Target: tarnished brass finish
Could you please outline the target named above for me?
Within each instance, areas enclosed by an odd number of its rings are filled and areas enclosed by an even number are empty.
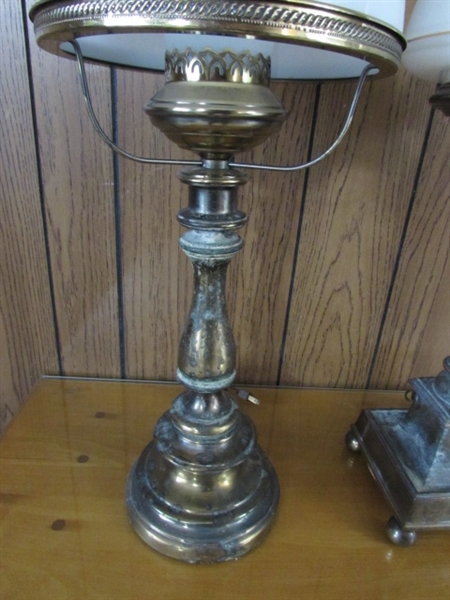
[[[279,490],[277,478],[273,468],[257,444],[254,426],[248,418],[242,415],[229,394],[223,391],[210,393],[186,391],[175,400],[172,407],[157,423],[153,440],[142,453],[129,475],[127,491],[127,505],[131,524],[144,542],[165,555],[191,563],[212,563],[236,559],[258,545],[267,534],[278,504]]]
[[[85,69],[83,55],[78,40],[70,42],[76,57],[82,90],[89,116],[96,132],[108,147],[121,156],[144,164],[175,165],[183,165],[200,166],[200,162],[195,160],[148,157],[139,156],[129,152],[115,143],[102,128],[97,118],[92,104]],[[372,65],[367,65],[360,74],[353,98],[349,106],[346,121],[340,132],[333,142],[325,151],[303,163],[291,165],[269,165],[250,163],[242,163],[230,162],[229,166],[239,168],[265,170],[281,172],[291,172],[303,170],[316,164],[328,156],[341,142],[352,122],[363,85],[368,75],[373,69]]]
[[[218,54],[208,48],[194,52],[184,47],[166,56],[166,85],[145,108],[153,123],[178,145],[199,153],[202,165],[184,171],[180,178],[189,185],[189,207],[180,212],[179,221],[190,230],[181,237],[180,246],[194,265],[194,295],[180,344],[177,375],[186,388],[156,425],[154,437],[133,466],[129,476],[126,496],[129,518],[135,530],[147,544],[166,555],[189,562],[209,563],[235,559],[254,548],[266,535],[278,505],[279,487],[276,473],[258,443],[252,422],[241,414],[227,390],[235,378],[236,349],[225,301],[226,268],[243,243],[236,230],[246,222],[246,215],[237,209],[236,190],[248,177],[228,164],[235,153],[254,147],[277,130],[287,113],[268,88],[271,60],[261,55],[236,54],[228,49]],[[89,100],[82,59],[83,43],[87,48],[86,59],[159,69],[160,55],[149,58],[149,50],[161,50],[152,36],[139,36],[140,51],[136,53],[136,38],[132,38],[130,58],[122,59],[124,34],[188,33],[222,35],[227,49],[226,36],[280,42],[333,51],[361,59],[360,86],[369,70],[377,70],[380,78],[396,72],[405,40],[389,26],[357,13],[320,3],[295,0],[280,2],[259,1],[161,0],[39,0],[29,12],[40,47],[67,58],[74,51],[79,62],[84,92],[96,129],[114,150],[120,150],[100,129]],[[137,53],[145,62],[137,63]]]
[[[191,308],[180,343],[178,363],[178,377],[192,389],[214,391],[229,387],[235,376],[236,353],[234,340],[225,304],[225,293],[226,273],[229,261],[244,246],[240,236],[234,232],[197,229],[195,221],[191,225],[194,229],[184,234],[180,240],[180,246],[192,262],[194,271],[194,293]],[[220,220],[215,226],[220,228]]]
[[[237,208],[237,187],[248,181],[249,177],[245,172],[235,168],[230,169],[226,161],[212,161],[204,160],[204,166],[184,169],[178,176],[183,182],[190,185],[189,200],[189,207],[182,209],[178,215],[178,219],[181,224],[187,227],[212,230],[237,229],[247,223],[247,217],[245,213]],[[209,168],[213,165],[213,169]]]
[[[262,142],[278,128],[288,114],[267,86],[270,70],[270,61],[262,56],[252,57],[247,53],[238,56],[228,52],[216,53],[208,49],[196,54],[189,49],[185,52],[166,53],[168,82],[152,99],[145,109],[153,124],[160,129],[173,141],[181,147],[195,151],[204,157],[229,158],[237,152],[254,147]]]
[[[213,2],[209,0],[172,0],[166,1],[144,0],[137,2],[125,0],[40,0],[31,9],[30,16],[34,23],[36,37],[40,46],[55,54],[68,55],[59,45],[63,42],[90,35],[104,35],[113,33],[178,32],[204,33],[278,41],[331,50],[364,59],[379,69],[379,77],[389,76],[397,70],[405,43],[401,34],[385,24],[353,11],[312,1],[292,0],[281,2],[264,1],[250,2],[245,0]]]
[[[258,545],[266,535],[275,514],[279,496],[278,480],[272,466],[256,442],[256,432],[250,420],[241,414],[232,398],[225,390],[233,382],[235,375],[235,345],[225,303],[225,276],[229,261],[243,244],[236,232],[193,228],[183,235],[179,243],[194,265],[194,297],[179,348],[178,377],[188,389],[176,399],[172,407],[159,421],[155,429],[153,440],[143,452],[130,473],[127,491],[127,505],[131,523],[142,539],[153,548],[171,557],[194,563],[210,563],[236,559]]]
[[[144,450],[130,473],[127,490],[127,506],[131,523],[138,535],[151,547],[168,556],[192,563],[211,563],[236,559],[258,545],[265,537],[273,520],[279,499],[279,486],[275,471],[256,441],[256,433],[252,422],[240,413],[232,397],[226,390],[235,378],[236,349],[225,301],[226,272],[230,260],[242,247],[242,240],[235,230],[245,222],[245,214],[236,209],[235,188],[247,179],[243,173],[228,167],[226,161],[208,159],[202,168],[190,169],[181,174],[181,179],[190,185],[189,208],[180,212],[179,221],[190,229],[180,238],[180,246],[190,259],[194,269],[194,288],[193,299],[180,344],[177,377],[188,389],[176,399],[171,408],[159,421],[155,429],[153,441]]]
[[[444,370],[436,377],[417,378],[409,381],[414,393],[413,404],[409,410],[389,409],[364,410],[347,435],[346,442],[351,451],[362,451],[367,459],[371,471],[394,512],[394,517],[388,521],[387,532],[392,542],[401,546],[410,546],[416,540],[416,530],[441,529],[450,528],[450,356],[444,360]]]
[[[250,420],[241,414],[227,390],[235,379],[236,349],[226,305],[225,288],[228,263],[244,244],[236,231],[246,222],[246,215],[237,208],[237,188],[249,179],[245,172],[230,167],[228,161],[234,151],[246,149],[266,138],[281,122],[285,115],[284,109],[261,82],[269,80],[271,62],[261,56],[218,55],[207,49],[198,55],[188,50],[185,55],[171,54],[166,57],[168,82],[146,107],[154,124],[181,146],[196,150],[203,159],[202,166],[184,169],[179,176],[189,187],[189,207],[180,211],[179,220],[189,230],[180,238],[180,246],[192,262],[194,277],[193,300],[179,346],[177,377],[188,389],[174,401],[171,408],[157,423],[153,440],[144,450],[130,473],[127,490],[127,506],[131,523],[142,539],[153,548],[171,557],[190,562],[210,563],[236,559],[258,545],[267,533],[275,514],[279,497],[279,486],[275,471],[256,441],[256,432]]]

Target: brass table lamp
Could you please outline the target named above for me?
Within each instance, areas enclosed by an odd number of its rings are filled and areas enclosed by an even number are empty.
[[[235,346],[225,304],[225,282],[228,263],[244,244],[236,231],[245,224],[247,217],[237,206],[237,188],[249,179],[244,168],[295,170],[314,164],[338,143],[350,123],[364,76],[385,77],[396,72],[405,44],[401,33],[404,3],[374,2],[375,15],[360,13],[338,5],[364,8],[366,3],[341,0],[327,4],[301,1],[261,2],[114,0],[39,0],[30,12],[39,46],[53,53],[78,59],[87,104],[97,131],[115,151],[143,162],[168,164],[176,161],[135,157],[114,145],[102,131],[92,111],[83,66],[83,59],[126,67],[165,70],[167,83],[144,108],[151,119],[173,142],[198,154],[200,161],[177,161],[186,166],[178,176],[189,186],[189,205],[177,217],[188,230],[181,238],[180,245],[192,262],[194,273],[194,296],[180,345],[177,375],[186,388],[156,425],[153,441],[146,447],[130,472],[126,494],[129,518],[135,530],[147,544],[166,555],[189,562],[217,562],[238,558],[262,541],[274,517],[280,495],[276,472],[257,443],[254,425],[239,410],[228,390],[235,377]],[[268,88],[271,76],[282,79],[361,79],[343,131],[331,148],[309,164],[282,167],[235,164],[234,154],[258,145],[279,128],[287,113]]]

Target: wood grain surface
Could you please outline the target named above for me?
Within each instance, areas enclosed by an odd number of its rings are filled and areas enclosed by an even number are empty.
[[[123,159],[119,162],[122,235],[122,259],[126,366],[127,377],[144,378],[151,372],[154,379],[173,380],[175,376],[179,337],[189,308],[192,287],[189,263],[178,247],[178,239],[182,231],[176,219],[177,212],[187,203],[187,187],[181,184],[176,175],[180,167],[142,165]],[[192,155],[184,155],[151,125],[149,118],[144,114],[143,107],[164,83],[164,76],[123,71],[117,71],[118,131],[119,144],[134,153],[145,156],[176,158],[196,158]],[[130,127],[131,120],[139,123],[139,128]]]
[[[64,373],[109,377],[120,376],[120,367],[114,193],[114,178],[111,152],[96,135],[89,120],[80,91],[75,64],[70,61],[62,61],[38,48],[30,30],[32,67],[42,174],[57,318],[63,369]],[[88,67],[88,75],[96,108],[100,107],[100,120],[107,131],[111,132],[110,72],[108,68]]]
[[[124,491],[129,468],[152,436],[153,425],[181,388],[171,385],[56,380],[41,382],[23,411],[7,433],[0,446],[1,486],[0,490],[1,544],[7,551],[1,553],[0,597],[5,598],[97,600],[103,599],[214,600],[256,599],[373,600],[445,600],[450,592],[450,551],[448,531],[419,532],[415,546],[405,549],[390,544],[385,533],[385,525],[392,512],[367,469],[364,457],[352,455],[344,446],[343,435],[365,405],[407,407],[401,393],[375,391],[254,389],[261,399],[261,406],[242,406],[256,424],[260,443],[277,470],[282,495],[274,525],[263,545],[239,560],[215,565],[188,565],[165,557],[148,548],[129,527],[124,506]]]
[[[26,49],[23,40],[23,21],[19,2],[8,5],[2,3],[0,7],[0,26],[2,49],[2,58],[0,70],[1,107],[0,114],[0,432],[4,430],[42,372],[58,373],[58,366],[45,247],[44,231],[41,214],[38,173],[33,133],[30,91],[28,79]]]
[[[241,382],[388,388],[402,388],[411,375],[435,375],[449,349],[448,212],[450,179],[446,174],[449,121],[436,114],[429,132],[430,110],[427,100],[434,87],[401,71],[394,78],[366,85],[351,131],[335,153],[306,173],[282,174],[256,172],[240,192],[240,205],[249,215],[249,224],[241,231],[246,245],[229,267],[228,304],[238,346],[238,377]],[[5,402],[15,411],[40,373],[57,369],[56,357],[59,350],[63,374],[173,380],[178,342],[190,301],[192,287],[190,263],[178,249],[179,227],[175,215],[187,202],[187,189],[176,177],[177,168],[141,166],[113,156],[95,135],[86,115],[73,62],[53,57],[38,49],[20,3],[2,5],[2,26],[15,34],[1,37],[2,65],[2,195],[15,201],[5,203],[2,233],[2,315],[0,330],[3,340],[1,368]],[[272,87],[291,113],[280,134],[241,160],[275,163],[300,162],[328,147],[342,122],[355,85],[337,82],[321,86],[276,83]],[[163,83],[163,76],[88,67],[95,108],[105,129],[110,132],[115,122],[118,141],[130,151],[146,155],[177,157],[183,154],[153,129],[141,108]],[[40,213],[38,194],[41,180],[45,211]],[[38,166],[33,157],[35,142],[39,150]],[[36,115],[37,133],[33,129],[33,109]],[[55,304],[55,324],[52,315],[51,297]],[[27,64],[27,35],[31,62]]]
[[[332,156],[311,170],[300,242],[283,367],[282,381],[289,384],[364,387],[367,381],[394,267],[407,214],[429,116],[429,109],[425,101],[431,88],[402,71],[393,79],[373,83],[365,91],[351,132]],[[348,103],[350,95],[348,85],[333,85],[329,87],[323,86],[315,143],[319,147],[325,146],[324,141],[338,125],[336,116],[340,107]],[[401,165],[401,176],[393,176],[393,165]]]
[[[241,189],[241,205],[249,217],[249,223],[241,232],[246,245],[230,266],[229,303],[238,349],[238,360],[237,367],[239,380],[268,385],[277,381],[281,348],[283,341],[285,318],[289,300],[289,293],[306,176],[304,170],[296,173],[252,172],[252,179]],[[289,112],[289,117],[278,134],[263,146],[239,158],[245,163],[294,165],[307,162],[317,85],[305,84],[301,88],[293,82],[272,84],[274,92]]]
[[[442,358],[450,352],[450,327],[449,316],[450,294],[450,205],[448,155],[450,147],[450,128],[448,120],[440,113],[435,113],[433,120],[426,156],[421,171],[416,195],[406,233],[386,321],[383,329],[370,387],[398,387],[407,364],[412,378],[425,373],[436,374],[440,370]],[[446,148],[447,154],[441,150]]]

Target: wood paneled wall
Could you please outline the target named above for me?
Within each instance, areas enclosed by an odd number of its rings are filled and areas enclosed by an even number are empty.
[[[332,156],[308,171],[290,175],[257,172],[241,192],[241,205],[251,218],[243,233],[246,245],[230,267],[228,299],[239,351],[238,368],[240,382],[268,384],[347,387],[402,388],[409,377],[437,373],[450,345],[449,233],[450,229],[449,120],[430,110],[427,100],[434,87],[412,77],[402,69],[393,79],[367,84],[350,133]],[[73,62],[52,57],[37,48],[26,14],[32,1],[0,3],[1,46],[0,89],[0,244],[1,426],[5,427],[42,373],[173,380],[178,341],[191,299],[191,269],[178,248],[179,227],[175,214],[187,202],[187,189],[176,179],[176,168],[139,165],[114,156],[95,135],[86,115]],[[290,163],[304,161],[327,147],[341,124],[355,86],[347,83],[314,84],[274,83],[273,89],[292,114],[279,135],[242,159]],[[90,66],[88,72],[96,108],[103,126],[127,149],[147,155],[179,157],[183,154],[148,124],[141,108],[163,83],[163,77]]]

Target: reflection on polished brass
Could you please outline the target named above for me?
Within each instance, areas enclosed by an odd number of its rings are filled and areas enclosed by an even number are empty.
[[[267,533],[278,503],[278,482],[272,467],[257,444],[254,428],[250,420],[239,412],[234,402],[226,392],[201,392],[187,391],[177,398],[169,412],[160,419],[155,429],[153,440],[140,456],[129,476],[127,494],[127,502],[130,519],[135,530],[148,545],[168,556],[192,563],[211,563],[235,559],[259,544]]]
[[[153,124],[160,129],[173,141],[181,147],[195,151],[204,157],[224,158],[229,159],[236,153],[259,144],[278,128],[288,114],[267,86],[269,79],[270,61],[262,56],[252,57],[247,53],[237,56],[228,52],[216,53],[208,49],[196,54],[189,49],[185,52],[166,53],[168,82],[152,99],[145,109]],[[192,73],[196,70],[201,73],[197,81],[192,81]],[[219,68],[223,79],[217,80],[216,75]],[[236,81],[236,71],[239,75],[240,83]]]
[[[180,246],[192,263],[194,274],[193,300],[179,347],[177,377],[187,388],[157,423],[153,440],[144,450],[130,473],[127,491],[127,505],[131,524],[143,540],[153,548],[171,557],[194,563],[211,563],[236,559],[258,545],[266,535],[274,517],[279,497],[279,486],[275,471],[257,443],[254,426],[249,419],[241,414],[231,395],[226,391],[235,379],[236,349],[225,300],[226,275],[229,262],[244,244],[236,230],[246,223],[246,215],[237,208],[237,188],[249,179],[245,172],[229,167],[229,160],[235,151],[249,148],[265,138],[280,125],[285,116],[285,110],[262,82],[269,79],[270,62],[262,56],[217,55],[208,49],[197,55],[189,49],[184,56],[177,52],[166,56],[168,81],[145,108],[153,122],[179,145],[198,152],[202,158],[202,165],[185,169],[180,175],[181,180],[189,185],[189,206],[179,213],[179,222],[189,229],[180,239]],[[191,77],[196,64],[200,75],[194,82]],[[238,71],[239,83],[232,76]]]
[[[135,32],[184,32],[216,34],[278,41],[324,48],[365,59],[379,69],[379,77],[389,76],[397,70],[405,43],[402,35],[386,25],[367,16],[350,10],[311,1],[295,0],[280,2],[263,1],[249,2],[244,0],[212,2],[208,0],[176,0],[166,1],[144,0],[137,2],[125,0],[39,0],[30,11],[38,43],[52,53],[68,56],[60,47],[61,42],[68,41],[87,35]]]
[[[219,53],[209,49],[196,52],[189,49],[180,53],[177,49],[166,53],[165,64],[166,81],[226,81],[236,83],[249,83],[269,86],[270,76],[270,58],[265,58],[261,53],[254,57],[250,52],[237,54],[228,50]]]
[[[261,55],[225,53],[217,54],[206,48],[198,53],[183,49],[167,55],[167,83],[145,108],[153,123],[178,145],[200,154],[201,164],[183,171],[180,179],[189,185],[189,206],[179,213],[179,222],[189,229],[181,238],[180,246],[192,262],[194,273],[194,297],[180,344],[177,375],[186,388],[156,425],[153,441],[145,448],[130,472],[127,488],[127,509],[133,528],[147,544],[166,555],[189,562],[211,563],[239,558],[262,541],[272,523],[279,500],[279,487],[276,473],[256,440],[256,432],[250,420],[241,414],[227,390],[235,378],[236,349],[225,302],[226,271],[230,261],[243,245],[236,230],[246,223],[246,215],[237,208],[237,188],[247,180],[245,173],[229,165],[234,154],[258,145],[279,128],[287,113],[268,88],[270,61]],[[368,69],[377,68],[381,78],[397,70],[404,41],[400,34],[385,25],[360,14],[319,3],[296,0],[281,2],[146,0],[41,0],[30,10],[39,46],[61,56],[70,55],[60,45],[82,37],[126,33],[206,33],[278,41],[330,50],[360,58]],[[94,52],[86,58],[105,57]]]
[[[180,177],[190,185],[189,208],[180,212],[180,222],[190,229],[180,239],[181,247],[191,260],[194,270],[194,291],[192,304],[180,343],[177,376],[188,389],[176,399],[171,408],[157,423],[153,440],[143,452],[130,473],[127,491],[127,503],[130,520],[135,530],[147,544],[166,555],[188,562],[211,563],[235,559],[252,549],[264,539],[274,517],[279,497],[279,487],[277,477],[269,461],[256,442],[256,434],[252,422],[240,413],[232,397],[226,390],[235,378],[236,349],[225,303],[226,272],[230,259],[242,248],[242,240],[235,230],[245,223],[245,215],[236,209],[235,188],[246,180],[243,174],[228,167],[226,161],[208,158],[202,167],[185,171]]]
[[[105,133],[98,120],[91,102],[89,88],[86,75],[84,63],[84,58],[80,47],[77,41],[73,40],[70,44],[73,48],[77,61],[82,90],[89,116],[93,125],[95,130],[103,141],[116,153],[128,159],[146,164],[185,165],[193,165],[197,166],[201,165],[200,161],[136,156],[120,147]],[[315,157],[303,163],[292,165],[272,165],[249,163],[244,163],[228,162],[229,166],[237,168],[253,169],[283,172],[292,172],[302,170],[310,167],[316,164],[325,158],[339,145],[349,128],[353,119],[360,94],[364,83],[369,72],[373,70],[372,66],[368,65],[362,71],[358,81],[352,101],[349,106],[347,117],[344,126],[332,144],[324,151]],[[220,185],[224,185],[223,179]],[[235,169],[232,173],[236,173]]]

